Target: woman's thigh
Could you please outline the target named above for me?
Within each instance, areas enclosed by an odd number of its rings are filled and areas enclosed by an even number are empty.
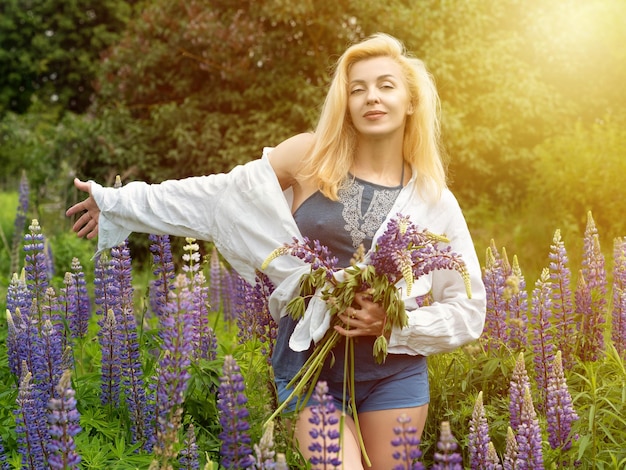
[[[392,445],[392,441],[398,437],[394,432],[394,428],[401,426],[398,420],[399,416],[406,415],[410,420],[407,425],[417,428],[417,433],[412,435],[419,439],[422,434],[426,420],[428,411],[428,404],[416,407],[372,411],[358,413],[358,418],[360,427],[367,452],[372,465],[371,470],[388,470],[401,463],[393,458],[393,452],[399,450]]]

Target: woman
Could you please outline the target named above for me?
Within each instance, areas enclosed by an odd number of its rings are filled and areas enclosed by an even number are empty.
[[[371,353],[373,341],[382,331],[386,312],[366,295],[357,295],[357,304],[338,316],[345,323],[334,327],[342,336],[356,338],[355,396],[360,426],[371,468],[388,470],[393,467],[393,430],[401,413],[407,415],[421,436],[427,414],[429,397],[426,355],[452,350],[480,336],[485,314],[485,297],[480,268],[468,229],[458,204],[446,186],[445,171],[439,151],[438,98],[432,79],[420,60],[409,57],[399,41],[385,34],[378,34],[348,48],[339,60],[315,132],[297,135],[264,152],[263,158],[235,168],[231,172],[151,185],[132,183],[120,189],[103,188],[94,183],[75,180],[76,187],[91,196],[67,210],[67,216],[84,212],[72,227],[79,236],[99,237],[99,250],[118,244],[131,232],[164,233],[213,241],[222,254],[241,275],[250,280],[270,252],[295,236],[321,240],[346,267],[359,244],[370,250],[390,219],[399,213],[409,216],[416,225],[447,236],[454,252],[461,254],[470,274],[472,297],[468,299],[462,277],[454,271],[436,271],[420,279],[404,300],[409,319],[408,327],[394,330],[388,339],[388,355],[384,364],[376,364]],[[297,294],[298,279],[309,268],[296,257],[281,257],[272,262],[265,271],[277,287],[270,301],[270,310],[279,323],[279,334],[272,359],[280,401],[290,395],[286,386],[329,326],[327,311],[319,312],[319,305],[310,305],[303,319],[297,322],[286,314],[286,303]],[[363,469],[355,422],[348,416],[341,443],[344,469]],[[329,393],[341,402],[343,366],[340,344],[333,365],[327,363],[320,379],[329,382]],[[294,434],[305,459],[309,456],[310,408],[299,409]],[[417,297],[429,293],[432,304],[419,308]]]

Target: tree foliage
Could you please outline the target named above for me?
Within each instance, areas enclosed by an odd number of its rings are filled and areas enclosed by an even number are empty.
[[[33,94],[42,102],[77,112],[83,112],[89,105],[92,92],[92,83],[100,57],[100,53],[116,40],[130,14],[133,1],[107,0],[96,2],[89,0],[47,0],[43,1],[23,0],[4,0],[0,5],[0,110],[0,117],[8,110],[21,114],[30,107]]]

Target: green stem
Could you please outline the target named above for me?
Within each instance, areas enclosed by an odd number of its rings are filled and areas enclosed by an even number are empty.
[[[355,395],[355,379],[354,366],[355,362],[354,353],[354,345],[352,340],[349,340],[350,346],[350,359],[349,363],[350,373],[349,377],[350,381],[350,388],[352,392],[350,400],[352,405],[353,417],[357,434],[357,439],[361,450],[362,456],[365,461],[367,466],[371,468],[371,462],[367,453],[363,439],[358,417]]]

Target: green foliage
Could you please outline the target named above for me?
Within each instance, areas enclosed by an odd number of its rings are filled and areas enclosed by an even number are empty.
[[[597,226],[601,228],[604,244],[610,246],[614,237],[623,235],[626,231],[626,221],[623,216],[626,211],[626,199],[618,195],[626,173],[626,132],[625,128],[626,116],[608,116],[589,125],[579,122],[565,133],[547,140],[535,149],[534,179],[529,186],[529,199],[526,204],[527,212],[536,218],[544,228],[549,224],[575,229],[577,233],[584,233],[587,212],[591,211]],[[538,217],[548,207],[552,216],[548,219]]]
[[[23,114],[31,105],[31,99],[35,97],[48,104],[59,105],[66,109],[77,112],[83,112],[89,104],[93,90],[92,83],[100,52],[115,40],[130,14],[134,1],[108,0],[97,2],[86,0],[65,1],[61,0],[32,1],[14,0],[4,0],[0,9],[0,70],[4,70],[0,77],[0,118],[7,110]]]

